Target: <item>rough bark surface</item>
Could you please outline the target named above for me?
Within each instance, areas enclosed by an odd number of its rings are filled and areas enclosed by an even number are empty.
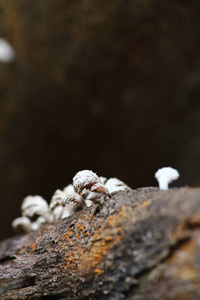
[[[200,189],[187,188],[171,189],[167,191],[160,191],[156,188],[146,188],[116,193],[101,207],[95,205],[79,212],[66,219],[62,219],[53,225],[44,227],[41,231],[24,235],[20,235],[4,241],[0,245],[0,299],[123,299],[143,300],[148,299],[185,299],[200,299],[200,232],[199,228],[200,222]]]

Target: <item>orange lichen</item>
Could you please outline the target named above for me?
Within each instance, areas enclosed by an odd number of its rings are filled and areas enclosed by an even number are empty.
[[[77,230],[83,231],[82,230],[84,229],[84,225],[82,224],[83,225],[78,224],[77,226]]]
[[[79,266],[80,269],[81,267],[83,271],[88,270],[88,271],[100,263],[105,255],[107,254],[108,250],[110,250],[121,238],[122,237],[118,235],[108,242],[105,241],[105,238],[103,238],[103,234],[102,236],[99,229],[99,240],[95,241],[92,246],[90,250],[86,253],[85,251],[82,252],[81,259],[81,263]]]
[[[67,230],[67,231],[63,237],[62,236],[61,240],[67,238],[68,238],[73,235],[73,234],[72,230]]]
[[[150,204],[151,200],[147,200],[143,202],[141,206],[144,207],[148,206]]]
[[[84,271],[88,271],[96,266],[102,261],[104,257],[108,252],[115,245],[121,240],[123,232],[123,230],[121,226],[119,226],[125,219],[127,217],[127,213],[125,213],[125,207],[122,207],[122,208],[118,213],[110,215],[107,219],[107,223],[109,227],[106,228],[104,225],[105,220],[101,219],[100,220],[100,225],[101,225],[95,232],[93,236],[94,240],[95,240],[89,251],[85,251],[83,249],[80,257],[80,259],[79,270],[80,268]]]
[[[83,238],[89,235],[88,231],[85,232],[85,225],[79,221],[79,223],[73,228],[68,229],[61,239],[62,241],[62,249],[70,250],[66,254],[63,259],[64,264],[63,264],[62,268],[66,268],[68,272],[72,268],[76,267],[80,273],[90,273],[94,268],[94,272],[98,275],[102,273],[101,269],[96,267],[103,259],[107,254],[109,250],[121,240],[123,233],[122,225],[120,224],[126,220],[128,214],[125,207],[122,207],[120,211],[116,213],[109,216],[106,221],[102,218],[98,220],[98,225],[96,229],[91,236],[93,241],[90,249],[86,249],[82,246],[78,247],[76,242],[80,240],[80,236],[84,231],[84,234]],[[88,215],[84,215],[84,219],[88,221]],[[90,225],[93,224],[94,220],[90,221]],[[93,215],[89,218],[93,219]],[[73,234],[73,242],[71,237]]]
[[[100,269],[95,269],[94,271],[97,275],[101,275],[102,274],[102,270]]]
[[[105,239],[106,242],[112,241],[113,239],[113,237],[111,236],[106,236]]]
[[[122,216],[126,218],[128,215],[125,211],[128,209],[124,206],[122,206],[120,212],[118,213]]]
[[[86,215],[83,215],[85,221],[87,221],[88,217],[88,215],[84,214]]]
[[[35,244],[34,243],[29,246],[32,250],[35,250]]]
[[[110,227],[112,227],[116,224],[117,220],[119,217],[118,215],[112,214],[114,215],[110,215],[107,219],[107,222]]]

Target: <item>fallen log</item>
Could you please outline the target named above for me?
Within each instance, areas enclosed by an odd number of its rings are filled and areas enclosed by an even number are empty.
[[[200,299],[200,189],[184,188],[161,191],[152,187],[120,192],[113,195],[102,207],[96,204],[80,211],[67,218],[63,219],[52,225],[44,226],[40,231],[19,235],[0,243],[0,296],[2,300],[21,299],[131,299],[135,300],[178,299],[191,300]]]

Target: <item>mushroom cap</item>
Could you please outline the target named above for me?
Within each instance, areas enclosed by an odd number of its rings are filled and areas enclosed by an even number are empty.
[[[155,178],[158,180],[164,180],[168,182],[169,183],[173,181],[174,180],[178,179],[179,177],[180,176],[178,171],[177,170],[170,167],[162,167],[164,168],[158,169],[158,170],[155,174]]]
[[[49,211],[48,203],[40,196],[28,196],[25,198],[24,199],[21,207],[22,213],[23,216],[32,217],[36,214],[41,215]]]
[[[16,218],[14,221],[13,219],[12,226],[15,231],[18,231],[23,230],[27,232],[30,231],[31,224],[31,220],[28,217],[24,216],[22,217]]]
[[[108,189],[109,193],[112,193],[117,191],[126,190],[130,188],[122,181],[116,178],[110,178],[110,180],[109,178],[105,184],[106,188]]]
[[[67,198],[65,193],[59,189],[57,189],[53,195],[49,206],[52,211],[56,206],[58,206],[62,205],[63,201],[66,201],[66,197]]]
[[[84,170],[79,172],[74,176],[73,181],[74,190],[78,193],[80,194],[83,189],[85,188],[90,189],[93,185],[97,183],[101,183],[100,178],[92,171],[88,170]]]

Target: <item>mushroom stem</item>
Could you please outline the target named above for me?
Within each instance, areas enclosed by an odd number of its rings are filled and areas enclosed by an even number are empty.
[[[159,183],[159,189],[162,190],[168,190],[169,183],[165,180],[160,180]]]

